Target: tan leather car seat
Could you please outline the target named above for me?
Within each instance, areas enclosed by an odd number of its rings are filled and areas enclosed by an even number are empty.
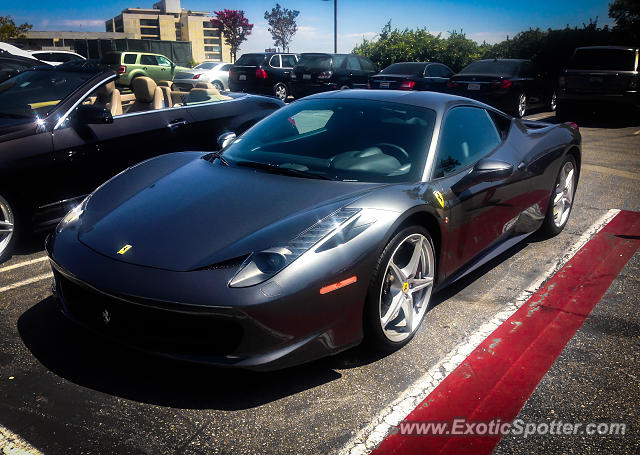
[[[159,86],[160,90],[162,91],[164,103],[165,107],[173,107],[173,102],[170,88],[166,86]]]
[[[96,105],[103,105],[110,110],[112,116],[122,115],[123,111],[122,106],[120,91],[115,88],[115,83],[112,81],[96,89],[96,98],[93,104]]]
[[[136,77],[132,83],[132,90],[134,93],[136,99],[127,112],[128,113],[139,112],[149,110],[156,110],[164,108],[163,94],[162,91],[151,78],[142,76],[143,77]]]

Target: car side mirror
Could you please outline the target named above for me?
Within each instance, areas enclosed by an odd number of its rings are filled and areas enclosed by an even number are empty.
[[[233,132],[225,132],[218,137],[217,142],[221,150],[225,149],[225,148],[233,142],[236,138],[236,134]]]
[[[92,124],[109,124],[113,123],[113,117],[110,110],[105,107],[92,105],[86,104],[88,105],[80,105],[77,110],[75,115],[76,123],[85,125]]]
[[[474,185],[485,182],[492,182],[504,180],[512,175],[514,170],[511,164],[501,161],[488,158],[479,160],[471,171],[465,175],[462,179],[453,185],[452,189],[454,193],[459,194]]]

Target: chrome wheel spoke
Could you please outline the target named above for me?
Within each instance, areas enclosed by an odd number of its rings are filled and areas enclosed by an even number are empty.
[[[392,296],[391,303],[389,308],[386,313],[381,319],[382,325],[384,326],[388,325],[388,323],[396,318],[402,306],[403,300],[404,300],[404,296],[401,290],[398,290],[396,294]]]
[[[433,283],[433,278],[427,277],[425,278],[417,278],[412,281],[411,292],[414,293],[419,291],[429,286]]]
[[[412,332],[414,328],[413,324],[414,324],[414,304],[412,296],[408,294],[402,297],[402,307],[404,315],[406,328],[407,332],[410,333]]]
[[[13,225],[11,222],[7,221],[0,221],[0,234],[8,234],[13,232]]]
[[[408,278],[412,278],[416,276],[420,262],[423,252],[423,237],[420,237],[415,243],[413,252],[411,257],[408,263],[402,270],[404,276]]]
[[[392,257],[390,264],[389,262],[389,266],[393,272],[393,273],[397,279],[401,282],[402,282],[406,281],[408,277],[407,276],[402,269],[401,269],[393,262],[393,258]]]

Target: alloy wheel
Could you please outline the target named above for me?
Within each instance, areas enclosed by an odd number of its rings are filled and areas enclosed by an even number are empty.
[[[218,81],[214,81],[216,82],[213,82],[214,87],[219,91],[223,91],[224,89],[223,85]]]
[[[556,186],[555,191],[553,204],[553,220],[556,227],[562,227],[566,223],[569,216],[573,200],[575,187],[574,183],[575,169],[572,161],[567,161],[563,166],[560,173],[559,180]]]
[[[15,216],[8,202],[0,195],[0,256],[1,258],[9,246],[9,245],[14,235]]]
[[[527,99],[526,95],[523,93],[519,95],[518,101],[517,112],[519,117],[521,118],[525,115],[526,111],[527,103]]]
[[[410,337],[418,328],[426,312],[433,288],[435,267],[434,252],[430,241],[423,234],[415,233],[408,236],[398,245],[389,259],[381,285],[379,301],[379,317],[382,330],[386,338],[393,342],[401,342]]]
[[[275,93],[277,97],[283,101],[287,99],[288,95],[287,88],[284,84],[280,83],[278,83],[275,87]]]
[[[552,94],[549,107],[552,112],[556,110],[557,108],[557,98],[555,90]]]

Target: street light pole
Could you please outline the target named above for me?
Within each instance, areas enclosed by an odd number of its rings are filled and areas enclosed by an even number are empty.
[[[334,53],[337,53],[337,4],[337,0],[334,0]],[[331,1],[329,0],[321,0],[324,1]]]

